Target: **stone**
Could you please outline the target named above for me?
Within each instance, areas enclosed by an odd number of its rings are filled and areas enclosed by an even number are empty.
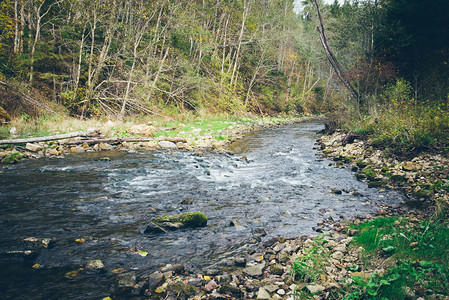
[[[285,244],[283,243],[281,244],[279,244],[274,247],[273,250],[274,251],[277,253],[284,249],[285,248]]]
[[[87,271],[94,272],[102,273],[106,272],[106,271],[105,267],[102,261],[98,259],[99,260],[89,260],[86,265],[85,268]]]
[[[146,281],[140,281],[134,285],[132,291],[130,292],[134,295],[143,295],[145,291],[148,287],[148,282]]]
[[[271,299],[271,295],[262,287],[260,288],[259,289],[257,294],[257,298],[255,299],[263,299],[268,300],[266,299]]]
[[[283,275],[284,271],[284,267],[280,264],[274,264],[270,266],[271,273],[275,275]]]
[[[331,255],[332,257],[333,258],[337,260],[341,260],[344,256],[344,255],[341,251],[337,251],[335,252]]]
[[[27,245],[35,248],[48,248],[53,247],[55,243],[52,239],[48,238],[42,238],[30,237],[23,240]]]
[[[153,134],[157,131],[156,128],[150,125],[150,126],[143,124],[136,124],[131,127],[129,131],[133,134],[138,134],[147,136],[151,136]]]
[[[166,149],[177,149],[177,147],[175,143],[167,141],[160,141],[158,144],[161,148]]]
[[[243,295],[243,292],[237,287],[230,285],[224,285],[219,289],[218,293],[223,294],[230,295],[238,299],[241,299]]]
[[[340,245],[339,245],[334,248],[335,251],[339,251],[344,253],[345,251],[346,253],[346,245],[344,244]]]
[[[244,230],[244,226],[238,221],[233,219],[230,222],[230,226],[233,227],[235,227],[236,231],[240,231]]]
[[[265,263],[262,263],[247,267],[242,271],[242,272],[249,276],[256,277],[261,276],[265,267]]]
[[[307,288],[310,292],[310,293],[314,294],[319,293],[325,290],[325,287],[321,285],[308,285]]]
[[[412,162],[406,162],[402,167],[404,171],[406,171],[410,172],[411,171],[420,169],[420,166],[419,165]]]
[[[217,283],[213,280],[209,281],[205,286],[205,290],[208,292],[210,292],[219,287]]]
[[[106,143],[100,143],[99,146],[100,149],[103,150],[111,150],[113,148],[110,144]]]
[[[167,265],[163,268],[161,270],[162,273],[171,272],[173,272],[175,274],[182,274],[184,272],[185,268],[186,267],[182,264],[169,265],[171,264]]]
[[[124,273],[126,274],[121,274],[119,275],[118,286],[122,288],[134,287],[134,286],[136,283],[136,277],[135,273]]]
[[[150,292],[154,291],[156,287],[157,287],[163,283],[165,279],[163,274],[159,272],[155,272],[155,273],[150,274],[148,278],[148,288]]]
[[[246,259],[242,257],[237,257],[235,260],[235,264],[236,266],[245,267],[246,265]]]
[[[263,288],[270,293],[272,293],[276,292],[279,288],[277,285],[273,284],[270,284],[263,287]]]
[[[39,144],[35,143],[27,143],[25,147],[28,150],[32,152],[37,152],[43,149],[43,146]]]
[[[185,213],[171,215],[167,215],[154,218],[150,220],[150,224],[146,228],[144,232],[145,234],[156,233],[165,233],[168,231],[187,228],[192,228],[203,227],[207,226],[207,217],[203,214],[199,212],[191,212]]]
[[[283,289],[279,289],[277,292],[278,295],[283,296],[286,294],[285,290]]]

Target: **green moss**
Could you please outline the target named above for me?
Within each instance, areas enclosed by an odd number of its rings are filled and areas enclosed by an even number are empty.
[[[23,155],[19,153],[14,153],[9,156],[6,156],[3,161],[5,163],[11,164],[16,162],[22,159],[23,157]]]
[[[243,294],[241,290],[237,287],[236,287],[229,285],[224,285],[219,289],[219,293],[224,294],[230,295],[235,297],[239,299],[243,296]]]
[[[406,177],[403,175],[392,175],[390,178],[392,181],[397,183],[404,182],[406,181]]]
[[[432,191],[430,190],[424,189],[422,189],[414,193],[414,196],[418,198],[423,198],[428,199],[432,195]]]
[[[371,181],[368,183],[368,187],[371,188],[376,188],[385,187],[387,183],[384,181]]]
[[[187,228],[202,227],[207,226],[207,217],[203,213],[197,212],[189,212],[187,213],[168,215],[157,217],[152,219],[151,222],[157,226],[161,227],[165,229],[174,229]]]
[[[191,297],[197,294],[195,287],[189,284],[185,284],[181,282],[179,282],[169,286],[168,290],[177,296],[177,299],[182,299],[182,297],[180,296]]]

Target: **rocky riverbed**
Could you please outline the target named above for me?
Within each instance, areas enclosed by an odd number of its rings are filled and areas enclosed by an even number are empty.
[[[353,220],[335,220],[331,217],[319,222],[314,229],[318,234],[286,240],[282,237],[268,241],[260,249],[256,249],[246,257],[235,257],[228,262],[226,267],[219,269],[207,269],[200,273],[192,273],[182,265],[167,265],[156,272],[144,278],[137,278],[130,273],[124,277],[133,279],[115,293],[143,295],[152,299],[300,299],[304,298],[327,299],[336,291],[353,282],[353,277],[368,278],[374,274],[381,276],[385,273],[388,266],[388,260],[379,262],[375,267],[367,267],[363,260],[364,248],[353,245],[351,236],[358,232],[350,227],[380,216],[400,216],[407,220],[404,228],[413,228],[426,214],[426,210],[414,210],[404,206],[403,208],[380,207],[376,214],[363,216]],[[408,193],[412,202],[416,200],[421,204],[431,204],[430,200],[444,200],[447,195],[444,189],[447,176],[447,159],[441,156],[422,155],[409,161],[402,161],[386,156],[383,152],[371,148],[367,142],[355,139],[350,144],[347,140],[347,133],[338,132],[331,135],[324,135],[317,141],[326,156],[333,160],[336,167],[352,167],[353,171],[358,172],[358,179],[369,180],[370,186],[378,188],[398,188]],[[437,180],[443,180],[443,189],[429,189],[426,195],[418,193],[424,186],[434,186]],[[306,268],[309,272],[302,273]],[[344,191],[331,191],[337,193]]]
[[[396,157],[387,149],[376,149],[370,145],[369,141],[351,138],[351,134],[337,131],[331,135],[323,135],[319,140],[322,150],[327,157],[333,160],[339,165],[348,165],[352,166],[353,171],[357,172],[357,177],[362,180],[368,180],[371,187],[402,189],[411,201],[418,201],[414,204],[431,208],[436,205],[438,207],[449,204],[449,159],[439,154],[435,154],[423,153],[415,157],[407,159],[403,159]]]

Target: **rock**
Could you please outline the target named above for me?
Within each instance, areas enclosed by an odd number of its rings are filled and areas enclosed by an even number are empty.
[[[172,215],[168,215],[157,217],[152,219],[147,227],[144,232],[145,234],[156,233],[165,233],[168,231],[187,228],[192,228],[203,227],[207,226],[207,217],[203,214],[199,212],[191,212],[185,213]]]
[[[193,201],[187,198],[185,198],[185,199],[181,201],[181,205],[189,205],[193,204]]]
[[[231,285],[223,285],[219,290],[218,292],[221,294],[224,294],[232,296],[238,299],[241,299],[243,296],[243,292],[237,287],[235,287]]]
[[[35,248],[49,248],[53,247],[55,243],[52,239],[48,238],[42,238],[30,237],[23,240],[27,245]]]
[[[325,290],[325,287],[321,285],[309,285],[306,287],[310,292],[310,293],[314,294],[319,293]]]
[[[412,162],[406,162],[402,167],[404,171],[408,171],[409,172],[415,170],[420,169],[419,165]]]
[[[276,263],[276,264],[270,266],[271,273],[275,275],[283,275],[284,271],[284,267],[280,264]]]
[[[146,289],[148,289],[148,281],[141,281],[137,283],[136,283],[133,288],[131,293],[134,295],[143,295]]]
[[[420,199],[421,198],[427,199],[431,197],[432,193],[432,191],[431,190],[421,189],[417,191],[413,194],[415,197]]]
[[[245,267],[246,265],[246,259],[242,257],[237,257],[235,260],[235,265],[241,267]]]
[[[276,292],[279,288],[277,285],[273,284],[268,284],[270,285],[267,285],[263,287],[267,292],[272,293]]]
[[[271,299],[271,295],[262,287],[258,289],[257,298],[255,299]]]
[[[113,148],[110,144],[106,143],[100,143],[99,146],[100,149],[103,150],[111,150]]]
[[[250,276],[255,277],[261,276],[265,267],[265,263],[262,263],[247,267],[242,271],[242,272]]]
[[[106,269],[102,261],[98,259],[99,260],[89,260],[86,265],[85,267],[86,271],[102,273],[106,273]]]
[[[383,181],[372,181],[368,182],[368,187],[371,188],[378,188],[386,186],[387,182]]]
[[[285,248],[285,244],[283,243],[277,245],[273,248],[273,252],[274,251],[277,253],[284,249]]]
[[[331,255],[332,257],[333,258],[337,260],[341,260],[344,256],[344,255],[341,251],[337,251],[335,252]]]
[[[278,295],[283,296],[286,294],[285,290],[283,289],[279,289],[277,292]]]
[[[135,273],[124,273],[126,274],[121,274],[119,275],[118,286],[121,288],[133,288],[136,282],[136,277]]]
[[[167,141],[161,141],[157,144],[162,148],[167,149],[177,149],[177,147],[175,143]]]
[[[236,220],[232,219],[230,222],[230,226],[232,227],[233,225],[236,229],[236,231],[240,231],[244,230],[244,226],[240,225],[242,224]]]
[[[28,150],[32,152],[37,152],[43,149],[43,146],[39,144],[35,143],[27,143],[25,147]]]
[[[167,265],[163,268],[161,270],[162,273],[171,272],[173,272],[175,274],[182,274],[184,272],[185,268],[186,267],[182,264],[176,264],[174,265]]]
[[[165,279],[164,275],[163,274],[159,272],[155,272],[155,273],[150,274],[148,278],[148,287],[149,291],[153,292],[155,289],[157,287],[163,283]]]
[[[173,299],[188,299],[188,298],[193,296],[196,294],[196,290],[194,286],[190,284],[185,284],[181,282],[177,282],[169,285],[167,290],[168,294],[169,295],[173,296]]]
[[[208,292],[210,292],[219,287],[217,283],[213,280],[209,281],[205,286],[205,290]]]
[[[136,124],[131,127],[129,131],[133,134],[138,134],[147,136],[151,136],[153,134],[157,131],[155,127],[146,125],[144,124]]]
[[[392,175],[390,178],[393,182],[398,183],[405,182],[407,179],[405,175],[401,175],[397,174],[398,175]]]

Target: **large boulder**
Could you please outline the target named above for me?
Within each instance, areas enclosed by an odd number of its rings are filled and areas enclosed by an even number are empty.
[[[207,217],[203,213],[197,212],[189,212],[187,213],[175,214],[156,217],[151,220],[149,225],[146,228],[144,232],[145,234],[156,233],[166,233],[167,231],[171,231],[179,229],[190,228],[203,227],[207,226]]]

